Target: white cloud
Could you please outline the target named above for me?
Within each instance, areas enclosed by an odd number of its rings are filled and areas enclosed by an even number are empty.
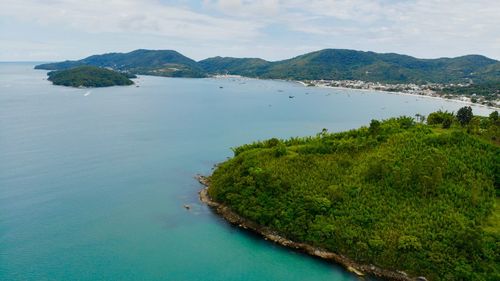
[[[188,10],[184,8],[168,6],[154,0],[109,0],[105,1],[99,0],[64,0],[42,1],[30,0],[26,1],[12,0],[3,0],[0,15],[14,17],[26,21],[44,25],[49,25],[59,28],[70,28],[91,33],[116,32],[126,32],[150,34],[189,39],[218,40],[223,40],[229,37],[233,40],[249,40],[258,35],[259,25],[248,22],[213,17]]]
[[[493,0],[457,1],[447,0],[413,0],[409,1],[357,0],[348,1],[344,0],[293,0],[287,4],[288,9],[300,7],[304,10],[319,17],[323,20],[291,22],[290,27],[298,31],[325,36],[332,36],[342,40],[352,40],[360,43],[358,48],[367,49],[383,49],[425,57],[461,55],[471,53],[480,53],[500,58],[500,46],[497,41],[500,36],[500,2]]]
[[[216,8],[228,16],[235,17],[247,17],[255,19],[259,18],[261,19],[269,17],[278,15],[281,11],[280,10],[280,0],[256,0],[252,1],[246,0],[205,0],[204,2],[206,6],[211,6]]]
[[[116,46],[124,46],[120,50],[132,48],[175,48],[197,58],[207,55],[228,55],[262,57],[269,59],[280,59],[299,54],[302,50],[312,50],[329,47],[403,53],[420,57],[454,56],[472,53],[479,53],[500,59],[500,2],[496,0],[271,0],[204,0],[199,2],[194,0],[161,1],[157,0],[77,0],[1,0],[0,20],[16,19],[9,24],[15,28],[16,21],[36,27],[45,26],[45,30],[56,30],[58,34],[49,36],[44,43],[56,42],[53,52],[66,40],[75,42],[84,32],[89,42],[82,49],[87,47],[87,52],[98,50],[116,51]],[[67,54],[75,49],[66,47]],[[0,46],[0,52],[7,47]],[[112,41],[119,37],[120,42]],[[61,38],[61,34],[70,39]]]

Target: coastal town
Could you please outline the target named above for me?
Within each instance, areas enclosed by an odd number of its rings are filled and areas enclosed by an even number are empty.
[[[376,82],[371,82],[356,80],[308,80],[304,81],[297,81],[305,86],[316,87],[321,87],[344,88],[381,91],[394,92],[408,94],[441,98],[457,100],[468,103],[473,103],[496,108],[500,108],[500,93],[498,89],[487,97],[480,95],[473,94],[471,95],[458,95],[445,92],[444,89],[457,88],[463,88],[472,85],[468,83],[458,84],[445,84],[431,83],[420,85],[411,83],[407,84],[391,84]]]

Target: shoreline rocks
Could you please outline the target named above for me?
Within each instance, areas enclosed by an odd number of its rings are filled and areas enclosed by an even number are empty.
[[[361,277],[367,274],[389,280],[402,281],[410,281],[421,280],[424,277],[412,278],[401,272],[393,271],[384,269],[371,265],[359,264],[345,256],[317,247],[312,246],[308,244],[293,241],[281,236],[276,232],[266,227],[261,226],[256,223],[241,216],[234,212],[227,206],[213,200],[208,193],[210,182],[209,178],[197,174],[196,179],[205,187],[199,191],[199,197],[201,201],[209,206],[218,214],[231,224],[247,230],[249,230],[264,237],[264,239],[289,248],[297,250],[322,259],[342,265],[347,270]]]

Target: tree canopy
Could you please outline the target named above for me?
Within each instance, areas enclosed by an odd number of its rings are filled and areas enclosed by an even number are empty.
[[[474,116],[463,128],[454,113],[439,112],[429,115],[431,125],[414,122],[410,117],[391,118],[383,121],[373,120],[369,127],[338,133],[329,133],[325,130],[313,137],[293,138],[287,140],[271,139],[234,148],[235,157],[219,165],[212,175],[209,193],[213,199],[226,205],[239,214],[296,241],[309,243],[350,257],[361,263],[372,264],[394,270],[402,270],[412,275],[423,275],[432,280],[500,280],[500,209],[499,205],[500,173],[499,123],[498,119]],[[443,129],[442,122],[451,122],[447,129]]]
[[[123,85],[129,85],[133,84],[133,81],[129,79],[130,75],[123,73],[121,73],[107,69],[91,66],[79,66],[71,69],[56,71],[52,71],[48,73],[48,80],[57,85],[76,87],[103,87]]]

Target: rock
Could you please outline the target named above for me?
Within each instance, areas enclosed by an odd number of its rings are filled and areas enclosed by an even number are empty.
[[[416,278],[416,281],[427,281],[427,279],[425,277],[421,276],[420,276]]]
[[[348,265],[347,270],[354,273],[359,276],[364,276],[364,273],[351,266],[349,266]]]

